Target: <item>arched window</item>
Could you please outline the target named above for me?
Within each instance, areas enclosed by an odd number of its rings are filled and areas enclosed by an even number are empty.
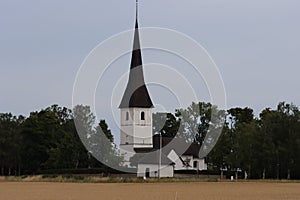
[[[141,120],[145,120],[145,112],[141,112]]]
[[[126,120],[129,120],[129,112],[126,112]]]

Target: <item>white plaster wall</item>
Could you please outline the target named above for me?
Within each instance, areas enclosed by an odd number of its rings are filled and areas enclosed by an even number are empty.
[[[133,127],[131,126],[123,126],[121,127],[120,138],[120,144],[133,144],[134,141],[133,136]]]
[[[197,159],[198,163],[198,168],[200,171],[203,170],[207,170],[207,164],[205,163],[205,159]]]
[[[134,147],[138,148],[142,148],[145,144],[145,147],[152,147],[153,142],[152,135],[152,109],[150,108],[133,108],[134,118],[134,125],[133,129],[134,137]],[[141,113],[144,112],[145,114],[145,120],[141,120]]]
[[[133,112],[133,119],[136,125],[151,126],[152,126],[152,108],[132,108]],[[145,120],[141,120],[141,112],[145,112]]]
[[[121,109],[120,114],[120,122],[121,126],[120,135],[120,144],[132,144],[133,142],[134,132],[132,116],[133,112],[133,109],[123,108],[125,109]],[[126,115],[127,111],[129,114],[129,118],[130,119],[126,120]]]
[[[147,126],[134,126],[134,132],[133,143],[136,144],[140,145],[143,144],[149,145],[150,143],[152,146],[152,127]]]
[[[152,108],[121,108],[120,111],[120,123],[121,127],[120,134],[120,153],[124,156],[125,164],[129,165],[129,160],[135,153],[133,148],[153,148],[152,127]],[[141,120],[141,112],[145,112],[145,120]],[[127,117],[127,112],[128,114],[128,120]]]
[[[185,167],[180,159],[177,159],[175,163],[176,164],[175,166],[175,170],[186,170],[193,169],[193,156],[181,156],[182,160],[190,159],[189,165],[192,167]]]
[[[175,151],[173,150],[171,150],[169,154],[167,156],[171,161],[175,163],[179,158]]]
[[[171,150],[167,157],[173,162],[175,163],[174,169],[177,170],[185,169],[187,168],[183,168],[183,165],[179,157],[174,150]]]
[[[151,148],[153,143],[152,132],[152,108],[122,108],[120,114],[121,127],[120,140],[120,144],[133,144],[135,149],[136,148]],[[141,113],[144,112],[145,114],[145,120],[141,120]],[[127,113],[126,115],[127,111],[129,113],[129,117],[130,118],[126,119]]]
[[[140,177],[144,177],[146,174],[146,169],[149,168],[150,173],[150,177],[158,177],[158,168],[159,168],[157,164],[153,165],[154,164],[138,164],[138,171],[137,176]],[[161,168],[160,173],[160,177],[173,177],[174,175],[174,171],[173,166],[169,165],[162,165]],[[157,173],[154,172],[156,171]]]
[[[168,157],[171,161],[175,163],[174,170],[192,170],[199,169],[200,171],[203,170],[207,170],[207,164],[206,164],[204,159],[201,159],[193,158],[193,156],[181,156],[183,160],[188,159],[190,159],[190,161],[189,163],[191,167],[184,167],[182,162],[179,157],[174,150],[171,150],[169,154],[168,153]],[[197,161],[197,168],[194,168],[194,161]]]

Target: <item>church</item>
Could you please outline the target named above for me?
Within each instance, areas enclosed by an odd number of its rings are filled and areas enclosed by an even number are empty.
[[[144,77],[142,55],[139,33],[138,16],[138,0],[136,1],[136,15],[132,54],[130,67],[130,71],[127,85],[119,107],[120,111],[120,152],[124,159],[124,164],[131,168],[130,158],[138,153],[144,156],[138,161],[137,172],[137,177],[173,177],[175,171],[184,170],[195,170],[199,171],[208,169],[204,158],[199,158],[200,145],[192,143],[187,143],[184,139],[178,138],[170,138],[162,137],[159,135],[153,135],[152,124],[152,111],[154,106],[145,83]]]

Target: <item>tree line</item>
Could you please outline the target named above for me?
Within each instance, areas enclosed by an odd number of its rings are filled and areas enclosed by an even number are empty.
[[[227,174],[234,173],[252,178],[293,179],[300,179],[300,113],[298,107],[292,104],[279,103],[276,109],[265,108],[257,117],[251,108],[234,108],[223,110],[209,103],[193,103],[187,108],[178,109],[173,113],[153,113],[153,134],[160,134],[164,137],[183,137],[189,142],[195,142],[204,147],[215,146],[206,157],[210,171]],[[95,121],[95,117],[88,106],[79,105],[72,110],[57,105],[53,105],[40,111],[32,112],[28,117],[20,116],[15,116],[10,113],[0,113],[0,175],[11,175],[34,174],[44,170],[65,169],[81,169],[96,168],[107,169],[106,165],[98,161],[100,156],[104,160],[112,159],[117,163],[122,163],[122,157],[118,156],[118,151],[114,142],[114,138],[105,120]],[[84,127],[91,129],[84,140],[78,132],[78,127],[74,125],[78,119]],[[112,145],[102,144],[101,134],[107,138]],[[108,153],[104,154],[99,149],[99,144],[105,147]],[[89,149],[81,142],[86,139],[91,144]]]
[[[223,174],[229,174],[256,179],[300,179],[300,113],[297,106],[283,102],[279,103],[277,109],[265,108],[256,118],[252,108],[232,108],[226,111],[219,109],[209,103],[199,103],[194,103],[186,109],[179,109],[174,113],[163,114],[159,113],[154,114],[154,131],[166,137],[182,137],[191,142],[195,142],[201,145],[211,142],[204,141],[212,139],[208,136],[215,134],[214,130],[218,130],[223,123],[221,133],[214,147],[206,157],[209,168],[209,170]],[[163,120],[167,123],[162,125],[158,122]]]
[[[74,118],[80,118],[86,120],[82,123],[94,122],[95,118],[91,112],[90,107],[80,105],[75,107],[73,111],[67,108],[56,105],[51,106],[38,112],[31,112],[29,117],[19,116],[15,116],[10,113],[4,113],[0,114],[0,175],[11,175],[34,174],[44,170],[59,169],[76,169],[99,168],[105,168],[105,166],[93,157],[91,152],[86,149],[80,139],[75,126]],[[114,138],[105,120],[100,120],[96,127],[93,128],[93,132],[97,132],[100,128],[104,134],[113,142]]]

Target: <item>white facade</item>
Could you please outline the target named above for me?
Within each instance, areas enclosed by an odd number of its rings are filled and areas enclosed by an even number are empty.
[[[138,168],[137,177],[147,177],[149,174],[149,177],[158,177],[158,173],[160,173],[160,174],[160,177],[163,178],[173,177],[174,175],[174,169],[172,165],[161,165],[161,167],[160,172],[158,170],[159,168],[158,164],[138,164]]]
[[[174,170],[197,170],[201,171],[203,170],[207,170],[207,164],[205,163],[205,159],[194,158],[193,156],[185,155],[180,156],[173,150],[171,150],[167,157],[174,163],[175,163]],[[187,164],[183,164],[183,160],[185,163]]]
[[[135,153],[133,148],[153,148],[152,131],[152,108],[122,108],[120,115],[121,128],[120,139],[120,145],[121,153],[124,157],[125,162],[129,161],[130,157],[132,157]]]

